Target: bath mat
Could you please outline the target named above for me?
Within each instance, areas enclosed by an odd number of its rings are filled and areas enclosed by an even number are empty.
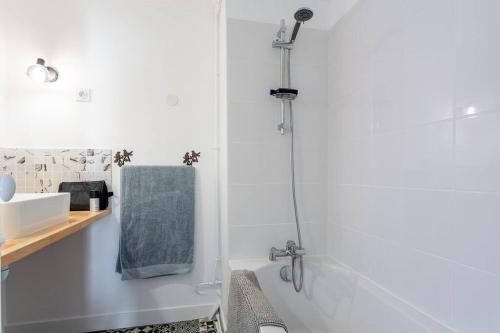
[[[218,333],[214,322],[205,320],[193,320],[191,321],[185,321],[173,323],[160,324],[156,325],[148,325],[140,327],[136,327],[116,329],[106,330],[102,331],[90,332],[91,333]]]

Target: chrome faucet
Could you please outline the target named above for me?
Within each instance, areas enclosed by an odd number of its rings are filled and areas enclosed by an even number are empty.
[[[274,247],[271,248],[269,258],[270,261],[275,261],[278,259],[276,258],[285,257],[290,257],[294,258],[303,256],[307,253],[304,249],[297,246],[295,242],[291,240],[288,240],[286,244],[286,249],[278,249]]]

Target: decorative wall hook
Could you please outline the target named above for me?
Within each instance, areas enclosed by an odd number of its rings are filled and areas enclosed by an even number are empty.
[[[120,167],[121,167],[127,162],[131,162],[131,158],[129,157],[133,156],[133,151],[128,152],[127,150],[123,149],[122,153],[118,151],[114,156],[114,163],[115,163]]]
[[[189,166],[190,166],[194,163],[198,163],[199,161],[198,159],[201,155],[201,153],[197,153],[193,150],[192,149],[191,153],[187,152],[185,153],[183,163]]]

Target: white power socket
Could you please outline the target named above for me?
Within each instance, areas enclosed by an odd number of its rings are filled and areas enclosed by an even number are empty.
[[[76,95],[76,101],[79,102],[90,103],[91,101],[91,90],[89,89],[78,89]]]

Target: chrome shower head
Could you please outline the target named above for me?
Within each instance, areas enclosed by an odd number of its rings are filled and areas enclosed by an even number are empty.
[[[313,12],[310,8],[302,7],[304,8],[299,8],[294,15],[294,19],[295,18],[297,22],[295,24],[290,41],[292,43],[294,42],[296,38],[301,25],[303,23],[309,20],[313,17]]]
[[[299,22],[305,22],[309,20],[313,17],[313,11],[310,9],[306,7],[304,7],[297,10],[298,11],[294,14],[294,18]]]

